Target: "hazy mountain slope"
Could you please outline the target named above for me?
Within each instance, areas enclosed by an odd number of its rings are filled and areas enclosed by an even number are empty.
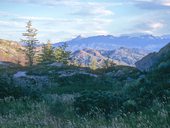
[[[148,54],[148,51],[137,49],[130,49],[122,47],[115,50],[111,50],[107,51],[108,50],[103,50],[87,49],[78,50],[74,52],[73,51],[72,58],[78,65],[89,66],[93,63],[91,62],[95,60],[96,62],[97,67],[102,67],[104,65],[104,61],[108,59],[109,57],[109,60],[114,62],[115,64],[119,65],[123,65],[134,66],[135,62],[139,61],[142,58]]]
[[[113,50],[121,47],[130,48],[137,48],[154,51],[157,51],[162,47],[167,44],[170,40],[170,36],[167,35],[167,36],[156,37],[156,36],[140,34],[135,34],[137,35],[125,35],[117,37],[111,35],[101,36],[95,36],[84,38],[80,36],[79,36],[76,38],[66,42],[68,45],[70,50],[74,51],[79,50],[86,48],[101,50]],[[53,45],[56,47],[64,43],[65,42],[60,42]]]
[[[2,61],[16,63],[24,65],[26,61],[25,58],[23,51],[24,48],[18,43],[14,41],[12,41],[0,39],[0,61]]]
[[[159,66],[157,65],[161,66],[165,66],[166,65],[166,61],[170,60],[170,43],[168,44],[164,47],[161,49],[160,50],[160,51],[156,53],[157,52],[151,53],[143,58],[135,64],[137,68],[141,70],[146,71],[150,70],[150,69],[155,67],[156,65]]]
[[[107,57],[108,55],[111,59],[116,60],[120,62],[126,64],[124,65],[134,66],[135,62],[136,62],[145,56],[149,53],[149,51],[138,49],[134,49],[133,47],[133,49],[121,47],[115,50],[110,51],[106,51],[106,52],[102,54]]]

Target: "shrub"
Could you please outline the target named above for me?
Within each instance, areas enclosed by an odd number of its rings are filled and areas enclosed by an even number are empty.
[[[132,100],[127,100],[127,101],[123,103],[123,109],[125,113],[130,112],[136,112],[137,110],[137,105],[136,101]]]
[[[34,87],[20,86],[15,85],[9,77],[8,79],[10,80],[6,81],[8,80],[4,77],[0,77],[0,99],[4,99],[6,97],[14,97],[16,99],[22,97],[29,97],[33,99],[39,99],[41,96],[41,92],[39,91],[40,90]]]
[[[10,85],[5,79],[1,78],[0,79],[0,97],[1,99],[5,97],[14,96],[12,97],[17,98],[23,95],[21,87],[13,86],[15,85]]]
[[[100,114],[104,115],[106,117],[116,114],[118,114],[118,110],[119,110],[122,104],[122,100],[120,96],[117,96],[112,93],[113,92],[105,91],[98,91],[94,92],[83,92],[79,98],[78,96],[75,100],[74,105],[74,109],[77,114],[82,115],[88,115],[94,117],[99,115]]]

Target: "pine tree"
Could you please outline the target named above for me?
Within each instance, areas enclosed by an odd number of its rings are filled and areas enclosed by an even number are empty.
[[[68,47],[66,43],[65,43],[54,50],[56,51],[54,52],[56,61],[59,62],[60,62],[64,64],[68,64],[70,56],[70,54],[71,52],[66,50],[67,46]]]
[[[54,48],[53,48],[50,40],[48,40],[46,45],[45,43],[42,48],[42,53],[40,55],[40,60],[38,60],[42,63],[46,63],[53,62],[55,61]]]
[[[26,38],[21,40],[23,44],[24,42],[25,46],[25,53],[28,61],[28,65],[31,66],[34,64],[36,51],[36,45],[38,44],[38,40],[36,39],[37,33],[37,29],[36,29],[32,27],[32,23],[33,22],[29,21],[28,20],[26,28],[26,32],[22,34],[24,35],[23,36]]]

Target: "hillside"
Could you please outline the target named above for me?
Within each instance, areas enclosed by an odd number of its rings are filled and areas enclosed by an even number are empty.
[[[24,65],[25,65],[25,58],[23,50],[24,48],[18,43],[14,41],[4,40],[5,39],[0,39],[0,55],[1,55],[0,57],[0,61],[10,62],[19,64]]]
[[[147,71],[159,66],[165,66],[164,63],[165,65],[166,61],[168,61],[170,56],[170,43],[168,44],[162,48],[161,48],[159,52],[157,52],[151,53],[143,58],[137,62],[136,63],[136,67],[141,70],[143,71]]]

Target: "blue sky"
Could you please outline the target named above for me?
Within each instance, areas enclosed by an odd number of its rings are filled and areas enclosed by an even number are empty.
[[[25,30],[26,22],[31,19],[34,27],[38,29],[38,38],[41,42],[45,42],[49,39],[53,42],[63,41],[71,39],[79,35],[81,35],[85,37],[89,36],[100,35],[117,35],[135,33],[147,33],[155,35],[160,35],[169,34],[170,28],[170,0],[0,0],[0,38],[5,39],[9,39],[18,41],[22,38],[22,34]]]

